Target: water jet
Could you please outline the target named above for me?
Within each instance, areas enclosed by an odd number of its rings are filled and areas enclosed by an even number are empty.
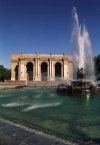
[[[93,94],[97,92],[98,92],[93,82],[95,82],[94,67],[93,57],[92,52],[91,42],[89,38],[89,34],[87,30],[85,25],[81,26],[79,22],[78,15],[76,11],[76,9],[74,6],[72,13],[73,11],[73,14],[74,24],[72,33],[71,38],[71,42],[73,50],[73,76],[71,81],[71,85],[66,84],[62,84],[58,85],[57,92],[61,93],[76,94],[82,95],[87,94]]]

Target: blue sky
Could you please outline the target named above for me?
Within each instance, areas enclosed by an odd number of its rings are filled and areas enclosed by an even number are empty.
[[[34,53],[38,50],[38,53],[49,53],[51,52],[55,54],[61,54],[64,52],[69,55],[71,55],[71,46],[70,42],[73,23],[72,18],[72,9],[74,5],[76,7],[79,18],[80,24],[85,23],[86,26],[90,35],[90,39],[92,43],[93,52],[94,56],[100,54],[100,4],[100,0],[0,0],[0,64],[2,64],[6,67],[10,68],[10,64],[11,54],[16,54],[21,53],[22,49],[25,53],[30,53],[28,54]]]

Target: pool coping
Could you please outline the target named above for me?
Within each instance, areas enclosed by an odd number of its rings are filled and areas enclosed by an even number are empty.
[[[20,124],[14,122],[0,117],[0,121],[6,124],[10,124],[8,125],[16,127],[22,129],[24,129],[26,131],[30,132],[31,133],[35,133],[37,135],[41,136],[50,140],[54,140],[58,142],[61,142],[62,144],[69,145],[78,145],[80,144],[73,142],[75,141],[66,140],[62,139],[50,134],[46,133],[42,131],[37,130],[33,128],[30,128],[27,126]],[[3,131],[0,131],[0,136],[2,132]],[[4,135],[7,137],[7,136],[5,133]],[[25,143],[23,140],[22,142],[25,144]],[[21,144],[22,143],[18,144],[21,145]],[[6,138],[3,140],[4,141]],[[13,138],[14,140],[14,137]]]

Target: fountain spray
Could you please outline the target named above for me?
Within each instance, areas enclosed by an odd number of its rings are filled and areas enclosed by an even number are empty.
[[[75,7],[73,7],[72,13],[74,22],[73,29],[71,36],[71,42],[73,50],[73,76],[75,80],[77,75],[77,70],[80,69],[84,69],[86,72],[86,78],[91,80],[95,80],[94,69],[94,65],[92,51],[91,42],[89,36],[89,34],[85,25],[83,24],[82,26],[79,22],[78,15]]]

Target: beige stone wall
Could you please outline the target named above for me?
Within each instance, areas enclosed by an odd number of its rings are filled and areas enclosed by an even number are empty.
[[[63,80],[67,80],[71,77],[72,71],[72,56],[68,56],[64,54],[65,55],[60,55],[44,54],[12,54],[11,59],[11,80],[15,80],[16,78],[16,74],[17,74],[15,70],[16,66],[18,66],[18,80],[27,80],[29,76],[27,69],[27,64],[30,62],[31,63],[33,67],[33,71],[31,75],[33,75],[32,78],[33,76],[32,80],[35,81],[41,81],[43,76],[41,73],[41,67],[42,63],[46,63],[47,69],[47,74],[46,72],[47,78],[47,80],[54,81],[55,79],[55,73],[57,73],[55,68],[55,67],[58,62],[61,66],[61,74],[60,79]],[[60,67],[58,70],[59,71]]]

